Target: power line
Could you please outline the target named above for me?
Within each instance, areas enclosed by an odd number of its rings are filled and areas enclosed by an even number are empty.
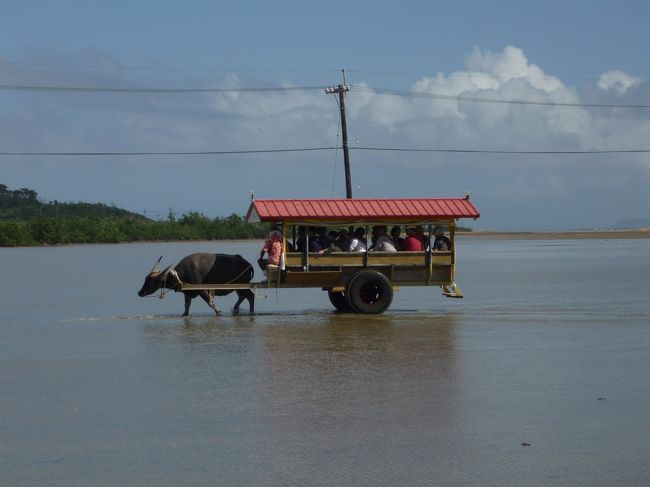
[[[108,93],[149,94],[174,94],[213,93],[273,92],[288,92],[324,90],[325,86],[258,87],[246,88],[128,88],[106,87],[58,86],[48,86],[0,84],[0,90],[11,91],[44,92],[75,92]],[[406,91],[358,86],[353,86],[355,91],[395,96],[436,99],[455,101],[488,103],[566,107],[646,109],[650,108],[650,105],[632,104],[613,104],[552,102],[474,97],[447,95],[423,92]]]
[[[534,101],[530,100],[520,100],[504,99],[460,96],[446,95],[432,93],[396,90],[366,87],[362,86],[353,86],[354,90],[364,92],[386,95],[400,96],[405,97],[438,99],[456,101],[507,104],[532,105],[545,106],[572,107],[614,108],[622,108],[645,109],[650,108],[650,105],[605,104],[574,103]]]
[[[351,147],[350,150],[381,151],[404,152],[455,153],[500,154],[518,154],[541,155],[568,155],[591,154],[613,154],[636,153],[650,153],[650,149],[604,150],[563,151],[552,151],[548,150],[544,151],[508,150],[460,149],[430,149],[383,147]]]
[[[545,80],[554,79],[570,81],[599,81],[601,78],[575,77],[569,77],[554,75],[532,76],[506,75],[484,74],[472,72],[458,71],[454,71],[445,76],[448,77],[460,77],[482,79],[490,79],[509,80],[513,79],[534,80]],[[358,70],[346,70],[351,73],[397,76],[419,76],[430,77],[437,76],[438,73],[428,72],[410,72],[388,71]]]
[[[83,157],[106,156],[176,156],[183,155],[190,156],[215,155],[261,154],[328,151],[341,149],[340,147],[314,147],[308,148],[267,149],[253,150],[205,151],[175,151],[141,152],[114,151],[102,152],[74,152],[70,151],[62,152],[0,152],[0,156],[79,156]],[[650,149],[628,149],[565,151],[553,151],[549,150],[541,151],[519,150],[459,149],[424,148],[384,147],[371,147],[355,146],[349,150],[362,151],[405,152],[418,153],[456,153],[479,154],[552,155],[610,154],[650,153]]]
[[[289,72],[316,73],[330,73],[340,71],[337,69],[312,69],[290,68],[228,68],[206,67],[159,66],[107,64],[74,64],[52,63],[22,62],[0,61],[0,65],[17,66],[42,67],[69,68],[106,69],[125,70],[141,70],[164,71],[197,71],[220,72]]]
[[[0,90],[15,91],[44,92],[85,92],[118,93],[133,93],[137,94],[148,93],[160,94],[177,93],[219,93],[242,92],[282,92],[322,90],[326,86],[308,86],[274,87],[240,88],[121,88],[107,87],[51,86],[17,85],[0,84]]]
[[[0,152],[0,156],[145,156],[158,155],[162,156],[175,155],[225,155],[248,154],[282,153],[318,151],[333,150],[338,149],[338,147],[315,147],[311,148],[266,149],[254,150],[239,150],[217,151],[170,151],[148,152],[109,151],[107,152]]]
[[[193,71],[218,72],[289,72],[312,73],[331,73],[340,71],[335,68],[308,69],[302,68],[250,68],[232,67],[228,68],[203,66],[163,66],[141,65],[99,64],[55,63],[46,63],[19,61],[0,61],[0,66],[24,66],[42,68],[104,69],[122,70],[163,71],[178,71],[182,72]],[[509,79],[543,80],[554,78],[569,81],[599,81],[600,78],[555,75],[531,76],[484,74],[461,71],[456,71],[449,74],[455,77],[461,76],[467,78],[511,80]],[[430,71],[388,71],[357,69],[347,69],[348,73],[397,76],[421,76],[432,77],[438,74]]]

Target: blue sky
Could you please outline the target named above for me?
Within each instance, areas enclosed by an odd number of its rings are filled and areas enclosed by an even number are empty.
[[[0,20],[0,84],[118,87],[259,87],[328,85],[340,82],[340,68],[345,68],[351,85],[457,96],[531,100],[558,103],[650,104],[649,29],[650,5],[647,1],[447,2],[300,2],[26,1],[3,2]],[[196,94],[30,93],[0,90],[0,152],[198,151],[331,146],[337,144],[338,110],[332,97],[321,92]],[[461,196],[469,190],[483,217],[474,227],[504,229],[597,228],[628,218],[650,218],[650,154],[579,155],[575,156],[377,153],[352,151],[352,171],[355,196]],[[260,197],[327,197],[344,195],[341,155],[331,152],[245,156],[69,157],[0,157],[0,182],[13,187],[33,187],[44,199],[101,201],[154,215],[195,210],[213,216],[245,211],[251,189]],[[609,109],[503,105],[380,95],[353,89],[347,97],[351,143],[366,146],[508,150],[593,150],[650,148],[650,109]]]

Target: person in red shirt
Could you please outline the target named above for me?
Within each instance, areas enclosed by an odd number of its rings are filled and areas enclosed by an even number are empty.
[[[419,252],[423,250],[423,240],[422,235],[418,233],[417,229],[413,226],[406,227],[406,232],[407,236],[404,240],[401,250],[406,251],[417,251]]]

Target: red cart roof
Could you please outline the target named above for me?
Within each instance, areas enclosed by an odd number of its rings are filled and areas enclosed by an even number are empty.
[[[247,212],[247,220],[252,223],[257,222],[290,221],[298,222],[311,221],[363,221],[374,222],[426,220],[450,220],[458,218],[479,218],[480,214],[468,197],[463,198],[431,198],[389,199],[327,199],[253,200]]]

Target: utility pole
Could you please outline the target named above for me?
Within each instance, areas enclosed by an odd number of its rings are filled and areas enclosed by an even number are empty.
[[[325,93],[329,94],[333,94],[337,93],[339,96],[339,101],[341,124],[343,147],[344,163],[346,183],[346,199],[352,199],[352,189],[350,168],[349,153],[345,107],[344,96],[346,92],[350,91],[350,86],[345,83],[345,72],[343,69],[343,83],[335,87],[329,87],[325,89]]]

